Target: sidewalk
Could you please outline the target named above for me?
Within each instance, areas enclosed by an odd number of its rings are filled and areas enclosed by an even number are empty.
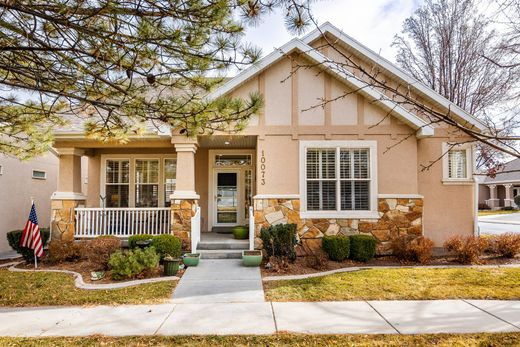
[[[0,336],[83,336],[97,334],[113,336],[144,335],[224,335],[247,334],[270,334],[281,332],[321,334],[398,334],[445,333],[510,332],[520,332],[520,301],[439,300],[435,301],[366,301],[303,303],[293,302],[190,304],[175,304],[128,306],[116,306],[45,308],[20,308],[0,309]]]
[[[196,267],[189,267],[182,277],[174,292],[172,302],[177,304],[226,303],[261,303],[265,302],[261,275],[259,267],[243,267],[240,259],[213,260],[205,259]]]

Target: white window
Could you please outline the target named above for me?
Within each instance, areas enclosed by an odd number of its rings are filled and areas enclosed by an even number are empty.
[[[3,173],[3,167],[4,166],[0,165],[0,175],[4,174]]]
[[[466,150],[450,150],[448,153],[448,177],[451,179],[467,179],[467,165]]]
[[[122,159],[118,160],[106,160],[106,174],[105,201],[106,207],[129,207],[129,179],[130,169],[129,171],[130,161],[127,159]]]
[[[165,159],[164,164],[164,188],[165,206],[170,206],[171,204],[170,195],[174,194],[176,183],[176,159]]]
[[[300,161],[301,165],[300,180],[300,186],[302,205],[302,218],[378,218],[377,207],[377,146],[375,141],[300,141]]]
[[[175,189],[176,175],[176,159],[170,155],[160,154],[147,156],[132,154],[122,158],[114,155],[107,155],[102,157],[102,169],[104,170],[102,175],[101,194],[104,200],[104,206],[109,207],[157,207],[170,206],[170,196]]]
[[[154,159],[152,160],[146,160],[138,159],[135,163],[135,207],[158,207],[159,196],[159,160]]]
[[[46,178],[46,172],[41,170],[32,170],[32,178],[35,179],[40,179],[45,180]]]
[[[471,144],[466,144],[456,145],[447,143],[443,143],[443,182],[447,184],[453,184],[470,183],[472,182],[473,166],[473,152]]]

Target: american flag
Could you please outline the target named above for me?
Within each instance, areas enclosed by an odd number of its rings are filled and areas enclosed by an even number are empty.
[[[43,257],[43,246],[39,227],[37,218],[36,209],[33,201],[32,205],[28,220],[23,231],[22,236],[20,242],[20,246],[29,248],[34,250],[35,256],[39,257]]]

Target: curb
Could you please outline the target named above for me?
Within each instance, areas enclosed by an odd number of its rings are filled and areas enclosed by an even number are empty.
[[[261,279],[265,282],[276,281],[296,280],[321,277],[339,273],[355,272],[364,270],[379,269],[439,269],[462,268],[484,268],[482,269],[491,268],[520,268],[520,264],[507,264],[505,265],[453,265],[409,266],[380,266],[352,267],[308,274],[279,276],[268,276]]]
[[[499,224],[516,225],[520,225],[520,222],[512,221],[503,221],[489,220],[485,220],[479,219],[479,223]]]
[[[12,272],[45,272],[62,273],[69,274],[73,276],[75,280],[75,286],[80,289],[89,290],[102,290],[117,289],[135,286],[142,284],[161,282],[170,281],[178,281],[180,278],[176,276],[145,279],[139,280],[135,280],[118,283],[111,283],[97,284],[85,283],[81,274],[73,271],[67,270],[57,270],[53,269],[39,270],[35,270],[21,269],[14,267],[22,262],[17,262],[7,269]]]

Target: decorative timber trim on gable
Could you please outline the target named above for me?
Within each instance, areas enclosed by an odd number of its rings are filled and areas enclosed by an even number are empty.
[[[296,51],[303,53],[305,57],[317,63],[328,72],[361,94],[369,100],[374,102],[406,124],[417,131],[416,135],[420,138],[434,135],[434,131],[433,127],[419,117],[408,111],[371,86],[355,77],[351,74],[340,72],[333,68],[333,62],[322,54],[313,49],[313,48],[299,39],[294,39],[289,42],[260,60],[252,66],[236,76],[212,93],[207,96],[211,99],[219,97],[229,93],[236,88],[263,71],[289,54]]]
[[[395,65],[342,31],[330,23],[327,22],[303,37],[302,40],[305,44],[310,44],[325,34],[329,34],[337,38],[344,45],[358,54],[368,59],[374,64],[378,65],[394,77],[408,84],[410,87],[421,95],[433,101],[468,124],[473,126],[482,132],[488,129],[484,123],[438,93],[421,82],[417,80]]]

